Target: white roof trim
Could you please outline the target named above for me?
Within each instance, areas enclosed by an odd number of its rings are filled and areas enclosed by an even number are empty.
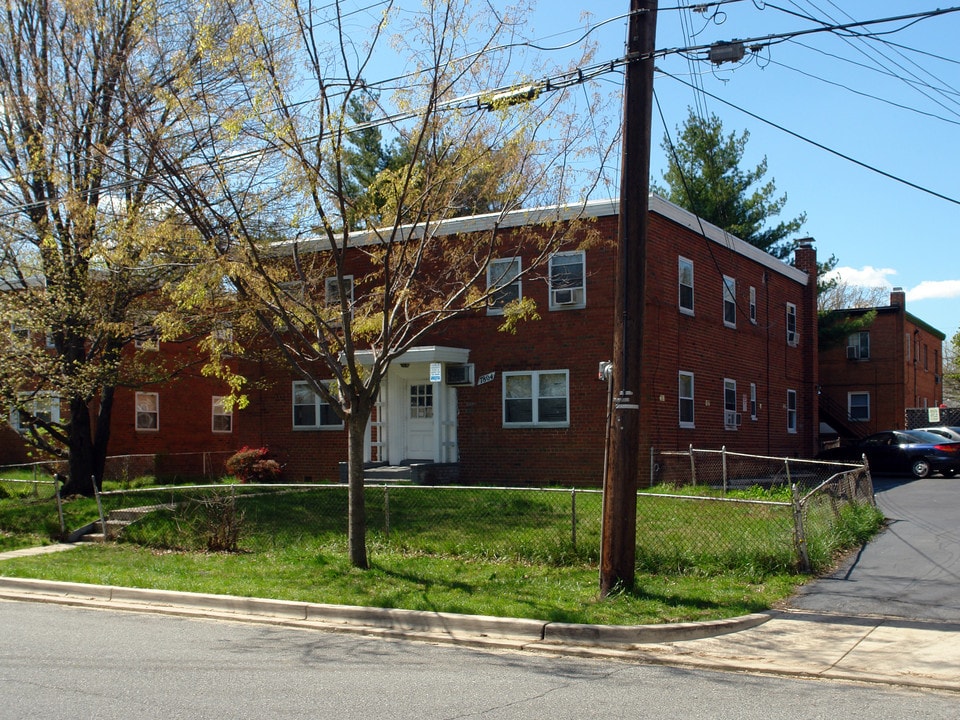
[[[605,199],[511,211],[453,218],[442,221],[431,230],[433,236],[440,236],[522,226],[574,220],[579,218],[588,219],[618,215],[619,200]],[[805,286],[810,281],[806,273],[781,261],[764,251],[708,222],[700,219],[694,214],[652,193],[649,197],[649,209],[707,239]],[[377,244],[382,236],[391,234],[391,229],[376,231],[359,231],[349,234],[349,244],[355,246]],[[405,239],[422,237],[424,225],[407,225],[399,228],[399,236]],[[318,237],[299,242],[303,249],[324,248],[325,240]]]
[[[434,362],[456,363],[463,364],[467,362],[469,357],[469,349],[441,346],[418,346],[410,349],[393,360],[391,364],[402,363],[408,363],[412,364]],[[372,365],[374,358],[374,352],[369,350],[355,352],[357,360],[361,365]]]

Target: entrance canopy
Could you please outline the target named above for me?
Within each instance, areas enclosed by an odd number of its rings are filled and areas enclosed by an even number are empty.
[[[411,364],[435,362],[462,364],[467,363],[469,356],[469,349],[440,346],[420,346],[412,348],[395,359],[392,363],[407,363]],[[373,351],[357,351],[356,356],[361,365],[369,365],[373,363],[374,355]]]

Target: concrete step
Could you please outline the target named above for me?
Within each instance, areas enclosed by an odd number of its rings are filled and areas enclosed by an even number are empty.
[[[85,533],[76,538],[75,543],[101,543],[106,542],[107,538],[105,534],[101,532],[91,532],[89,533]]]

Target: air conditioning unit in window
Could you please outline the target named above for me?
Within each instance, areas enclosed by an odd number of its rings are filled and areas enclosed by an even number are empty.
[[[474,385],[474,364],[459,364],[457,365],[446,365],[446,384],[449,386],[470,386]]]
[[[740,425],[740,414],[735,411],[729,410],[724,410],[724,426],[727,428],[734,428]]]
[[[570,305],[576,303],[576,297],[573,289],[559,289],[554,291],[554,305]]]
[[[859,359],[859,347],[851,345],[846,348],[848,360],[855,360]]]

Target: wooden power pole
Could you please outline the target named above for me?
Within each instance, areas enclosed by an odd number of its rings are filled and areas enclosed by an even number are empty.
[[[636,535],[636,500],[640,443],[640,403],[646,252],[648,224],[652,106],[657,0],[631,0],[624,93],[624,109],[617,268],[616,273],[613,360],[613,410],[610,421],[607,466],[604,482],[603,527],[601,542],[601,594],[605,595],[616,588],[633,589],[635,582]]]

